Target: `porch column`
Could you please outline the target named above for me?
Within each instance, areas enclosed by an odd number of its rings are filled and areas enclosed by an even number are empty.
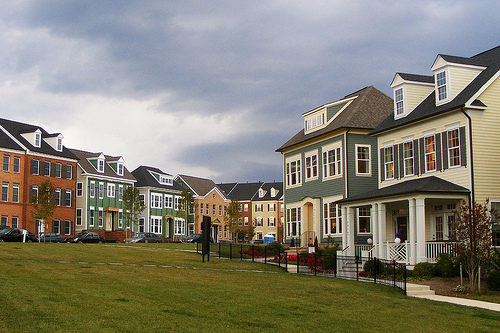
[[[372,245],[375,246],[373,250],[373,256],[378,258],[379,257],[378,253],[379,243],[378,239],[379,235],[378,230],[379,226],[378,213],[378,204],[372,204],[371,207],[371,221],[372,241]]]
[[[355,229],[354,224],[355,226],[354,219],[354,208],[348,207],[346,212],[347,216],[347,244],[349,247],[347,253],[347,255],[351,256],[355,256],[355,240],[354,242]]]
[[[379,248],[378,253],[380,258],[386,258],[386,253],[384,244],[386,241],[386,205],[383,203],[379,203],[378,206],[378,234]]]
[[[347,208],[344,206],[342,206],[341,209],[342,217],[341,221],[342,225],[342,250],[346,248],[348,245],[348,240],[347,235],[348,231],[347,212]]]
[[[415,225],[416,219],[416,206],[415,199],[411,198],[410,200],[409,198],[409,228],[410,250],[410,256],[409,260],[411,265],[415,265],[416,261],[416,243],[415,245],[416,237],[416,223]]]
[[[417,247],[416,252],[417,256],[416,261],[417,263],[422,262],[427,262],[425,247],[425,198],[415,198],[416,208],[416,227],[417,231],[416,246]]]

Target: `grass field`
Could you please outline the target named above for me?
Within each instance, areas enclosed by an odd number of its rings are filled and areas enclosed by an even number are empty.
[[[57,244],[27,244],[1,243],[0,277],[3,285],[0,289],[0,332],[102,332],[282,332],[378,332],[385,331],[436,332],[498,332],[500,328],[500,313],[406,297],[398,290],[374,284],[286,273],[270,265],[211,258],[209,262],[202,263],[199,254],[179,251],[183,248],[194,249],[196,245],[176,244],[113,245]]]

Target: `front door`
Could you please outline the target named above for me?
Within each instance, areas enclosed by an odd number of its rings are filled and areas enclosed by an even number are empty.
[[[400,235],[401,242],[404,243],[407,239],[407,216],[399,216],[397,217],[396,226],[396,233],[399,233]]]

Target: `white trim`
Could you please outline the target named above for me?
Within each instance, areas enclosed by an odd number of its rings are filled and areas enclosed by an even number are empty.
[[[355,160],[356,176],[371,176],[372,174],[372,152],[371,145],[367,144],[355,144]],[[368,172],[364,173],[360,173],[358,169],[358,161],[359,163],[358,156],[358,148],[360,148],[361,147],[368,148],[369,157],[368,158]],[[364,161],[366,160],[361,160]]]
[[[490,85],[500,77],[500,70],[499,70],[470,98],[465,104],[465,107],[470,108],[477,108],[486,109],[483,107],[476,107],[471,105]]]

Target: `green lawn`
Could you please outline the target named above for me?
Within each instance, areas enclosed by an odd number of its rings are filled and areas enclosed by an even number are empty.
[[[379,285],[329,278],[290,274],[270,265],[211,258],[209,262],[202,263],[199,254],[179,251],[183,248],[195,249],[196,245],[177,244],[103,245],[68,244],[25,244],[1,243],[0,277],[3,285],[0,291],[0,332],[70,332],[74,331],[97,332],[142,332],[147,331],[170,332],[335,332],[388,331],[455,332],[466,330],[472,332],[498,332],[500,313],[406,297],[400,291]]]

